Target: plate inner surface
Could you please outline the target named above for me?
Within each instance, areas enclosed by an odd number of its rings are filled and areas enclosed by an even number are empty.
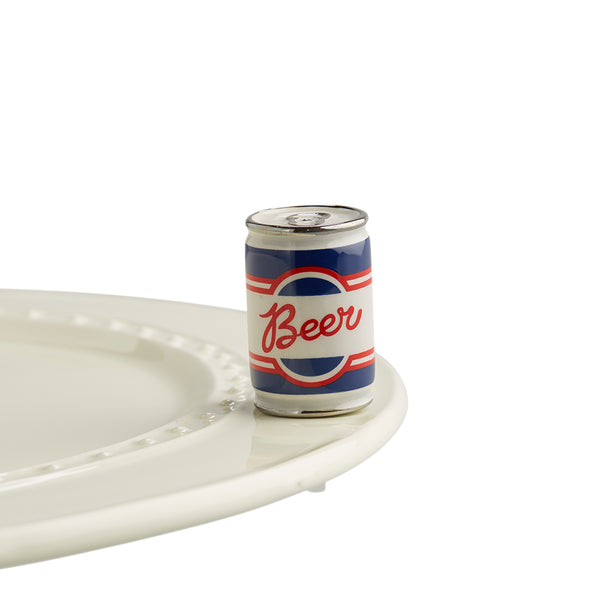
[[[0,320],[0,472],[3,481],[82,464],[171,439],[206,425],[224,412],[216,403],[216,393],[231,384],[226,380],[236,373],[235,359],[222,354],[215,346],[149,327],[110,319],[103,320],[81,315],[51,315],[30,310],[26,315],[1,315]]]

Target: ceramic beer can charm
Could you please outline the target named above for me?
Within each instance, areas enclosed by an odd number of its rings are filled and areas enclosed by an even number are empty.
[[[354,411],[368,404],[372,400],[375,375],[373,331],[370,240],[366,231],[367,214],[359,209],[342,206],[295,206],[262,210],[247,218],[246,258],[249,356],[256,406],[267,413],[280,416],[301,417],[333,416]]]

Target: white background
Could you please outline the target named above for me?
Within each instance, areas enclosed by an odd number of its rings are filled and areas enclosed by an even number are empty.
[[[343,203],[369,211],[374,263],[377,350],[395,365],[409,389],[407,420],[389,444],[367,462],[329,483],[325,494],[303,494],[240,516],[148,540],[0,572],[1,598],[95,598],[232,597],[305,598],[599,598],[599,577],[599,264],[600,54],[598,3],[577,1],[275,1],[2,1],[0,7],[0,279],[2,287],[84,291],[172,299],[244,309],[243,246],[246,214],[263,207],[300,203]]]

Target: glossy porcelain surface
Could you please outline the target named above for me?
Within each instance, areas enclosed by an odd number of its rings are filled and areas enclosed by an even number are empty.
[[[402,422],[406,409],[406,396],[400,377],[378,356],[375,399],[369,406],[351,415],[313,420],[296,420],[268,416],[255,409],[248,374],[245,313],[224,309],[156,300],[55,292],[1,291],[0,302],[0,566],[9,566],[65,555],[154,535],[235,514],[317,486],[361,462],[385,443]]]

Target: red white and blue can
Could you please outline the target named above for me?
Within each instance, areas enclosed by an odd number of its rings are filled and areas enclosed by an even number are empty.
[[[367,216],[363,210],[341,206],[294,206],[260,211],[251,215],[246,222],[249,232],[246,244],[246,258],[249,350],[251,374],[257,407],[270,414],[296,417],[337,415],[357,410],[372,401],[375,375],[375,358],[373,338],[371,255],[369,238],[365,228]]]

